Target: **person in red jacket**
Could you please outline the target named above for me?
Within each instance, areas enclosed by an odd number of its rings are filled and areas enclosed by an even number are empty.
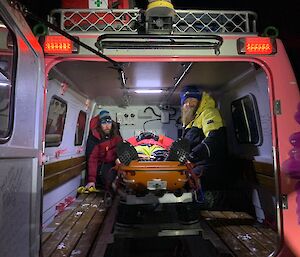
[[[108,111],[103,110],[99,114],[99,122],[97,127],[91,129],[91,133],[98,139],[97,143],[90,151],[89,156],[87,160],[88,164],[88,171],[87,182],[86,188],[95,187],[97,183],[97,185],[103,186],[105,190],[111,192],[112,188],[111,186],[117,174],[117,172],[112,168],[115,166],[115,162],[117,158],[116,149],[117,144],[123,140],[119,133],[116,124],[112,120],[110,115]]]

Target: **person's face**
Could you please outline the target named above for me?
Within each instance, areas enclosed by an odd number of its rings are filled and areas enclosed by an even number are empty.
[[[101,121],[100,124],[101,128],[106,135],[109,135],[111,131],[112,127],[112,121],[110,120],[103,120],[105,121]]]
[[[185,126],[189,124],[194,118],[194,116],[198,108],[199,104],[199,100],[195,98],[187,98],[184,103],[182,107],[182,120],[183,126]]]
[[[191,98],[187,98],[184,103],[183,106],[183,108],[187,109],[192,108],[192,109],[198,107],[199,101],[198,99],[190,97]]]

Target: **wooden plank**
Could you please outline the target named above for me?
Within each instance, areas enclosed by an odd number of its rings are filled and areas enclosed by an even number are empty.
[[[265,248],[269,253],[269,254],[273,252],[276,248],[276,244],[273,242],[267,237],[262,233],[256,229],[252,224],[252,226],[248,225],[240,225],[239,227],[248,235],[256,240],[257,243],[261,245],[261,247]],[[239,220],[242,216],[243,218],[245,213],[237,212],[223,212],[225,216],[230,217],[228,218],[238,220]],[[254,220],[251,216],[247,214],[250,217]]]
[[[235,253],[238,256],[255,256],[234,236],[233,236],[231,232],[227,229],[227,225],[226,225],[221,221],[227,218],[219,211],[203,211],[202,210],[201,215],[207,217],[206,219],[211,228],[216,232],[225,243],[231,251]],[[215,218],[218,217],[220,218]]]
[[[248,224],[248,223],[252,223],[254,222],[254,218],[246,213],[240,213],[242,214],[238,217],[237,218],[233,211],[210,211],[210,215],[215,219],[224,220],[226,221],[231,220],[236,222],[240,222],[240,223],[244,222]]]
[[[44,229],[49,232],[44,232],[43,230],[42,237],[42,244],[44,244],[50,237],[53,232],[69,217],[72,213],[74,209],[80,205],[82,201],[83,201],[87,198],[87,194],[82,194],[78,196],[75,201],[68,206],[67,209],[55,217],[53,221],[49,224],[48,223],[47,227]]]
[[[257,179],[260,185],[264,186],[268,191],[274,195],[275,195],[276,192],[275,181],[274,177],[272,177],[260,174],[256,174]]]
[[[254,238],[265,248],[271,253],[276,250],[276,248],[277,244],[275,243],[254,227],[252,226],[244,226],[244,225],[240,227],[248,234]]]
[[[45,175],[43,176],[47,177],[61,171],[71,168],[80,164],[85,163],[86,157],[84,156],[80,156],[82,157],[73,158],[61,161],[53,162],[54,163],[45,164],[45,172],[44,170]]]
[[[240,218],[246,219],[250,219],[254,220],[254,218],[249,214],[245,212],[234,212],[234,214],[238,216]]]
[[[114,198],[112,205],[109,209],[107,213],[107,217],[104,221],[98,234],[90,253],[89,252],[89,257],[95,257],[104,256],[108,245],[113,242],[113,237],[112,232],[115,220],[119,202],[120,198],[118,196]]]
[[[278,244],[278,239],[279,241],[277,233],[272,230],[272,229],[264,227],[258,226],[255,227],[255,228],[262,233],[268,238],[275,244]]]
[[[203,210],[200,212],[200,216],[203,218],[208,219],[213,217],[211,213],[211,211]]]
[[[255,161],[253,161],[253,165],[256,172],[257,173],[264,174],[262,175],[274,177],[274,169],[272,164],[266,163]]]
[[[246,223],[252,222],[250,221],[255,222],[255,220],[252,216],[247,213],[243,212],[224,211],[201,211],[201,216],[210,219],[208,218],[217,219],[215,218],[222,219],[231,219],[235,218],[236,220],[243,221],[243,220],[248,222]]]
[[[277,232],[273,230],[270,228],[268,228],[261,224],[257,223],[258,224],[254,224],[253,227],[259,231],[267,237],[274,243],[272,244],[277,244],[278,239]],[[243,214],[239,212],[236,212],[234,213],[240,217]]]
[[[49,257],[55,250],[63,239],[74,225],[76,222],[80,217],[84,211],[88,209],[90,204],[94,199],[96,195],[94,194],[89,194],[88,196],[82,204],[75,209],[69,217],[57,230],[52,233],[51,238],[48,239],[43,246],[43,257]]]
[[[56,173],[44,178],[43,190],[45,194],[46,193],[65,183],[75,177],[79,175],[85,168],[85,163],[81,163],[73,167],[57,172]]]
[[[211,211],[210,214],[211,214],[213,218],[218,219],[226,219],[226,218],[221,211]]]
[[[211,217],[211,219],[207,221],[210,226],[220,237],[232,252],[237,256],[250,257],[255,255],[247,249],[244,244],[243,244],[232,234],[230,230],[228,230],[226,225],[225,225],[217,219],[213,219],[213,217]]]
[[[102,205],[103,207],[103,196],[97,195],[97,196],[92,202],[87,210],[81,215],[80,219],[78,219],[76,223],[61,242],[60,242],[59,246],[60,245],[51,256],[52,257],[58,257],[69,256],[73,250],[80,238],[83,232],[93,217],[98,207]]]
[[[43,244],[51,237],[52,233],[53,232],[43,232],[42,235],[42,244]]]
[[[253,222],[255,221],[253,217],[247,213],[243,212],[239,212],[227,211],[223,211],[222,214],[227,218],[231,219],[248,220],[252,220]]]
[[[246,246],[249,250],[251,252],[256,256],[260,257],[263,256],[267,256],[271,253],[254,239],[256,238],[254,238],[244,231],[238,226],[229,225],[228,227],[227,225],[227,229],[231,231],[232,234]]]
[[[240,228],[239,225],[232,225],[229,221],[229,224],[226,222],[231,219],[227,217],[221,212],[217,212],[216,215],[217,218],[222,218],[223,215],[223,220],[221,223],[230,231],[232,235],[240,241],[244,246],[248,248],[249,252],[250,252],[254,255],[259,257],[263,256],[267,256],[271,253],[270,252],[259,244],[256,240]]]
[[[100,229],[102,223],[106,214],[106,210],[102,209],[102,212],[100,208],[100,210],[97,210],[94,216],[89,224],[87,228],[83,233],[79,241],[72,252],[70,256],[73,257],[86,257],[90,251],[91,249],[91,245],[95,240]]]
[[[271,228],[268,228],[260,224],[254,224],[253,227],[254,228],[263,234],[266,238],[266,240],[270,240],[274,246],[275,243],[275,245],[278,244],[278,239],[279,241],[278,237],[277,232],[272,230]],[[236,212],[236,215],[240,215],[240,213],[238,212]]]
[[[213,246],[214,246],[217,251],[217,255],[225,257],[224,256],[228,257],[231,256],[235,256],[228,246],[227,246],[218,234],[214,231],[212,229],[207,222],[201,222],[201,226],[203,230],[201,231],[203,239],[205,240],[209,240]]]
[[[86,167],[86,160],[85,156],[80,156],[82,157],[73,158],[48,164],[45,165],[44,178],[44,184],[43,189],[44,193],[48,192],[52,190],[62,184],[66,182],[80,174]]]

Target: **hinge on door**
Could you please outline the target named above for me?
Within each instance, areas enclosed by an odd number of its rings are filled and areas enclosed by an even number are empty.
[[[279,100],[275,100],[274,105],[274,113],[277,115],[281,115],[281,101]]]
[[[281,195],[281,201],[282,209],[288,209],[288,198],[286,197],[289,197],[285,194],[282,194],[284,195]]]
[[[39,165],[41,166],[45,164],[47,160],[47,156],[41,151],[40,150],[39,157]]]
[[[8,0],[9,5],[13,8],[20,11],[24,14],[25,13],[27,9],[26,9],[25,5],[24,5],[18,1],[16,0]]]

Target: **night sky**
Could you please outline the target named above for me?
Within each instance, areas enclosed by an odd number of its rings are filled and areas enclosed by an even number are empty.
[[[279,37],[283,42],[286,47],[289,56],[297,77],[299,83],[300,85],[300,8],[300,4],[297,5],[297,1],[289,0],[277,2],[279,1],[247,0],[249,1],[241,0],[225,0],[221,1],[213,0],[208,1],[202,0],[173,0],[172,2],[176,9],[200,9],[223,10],[244,10],[253,11],[258,14],[258,20],[257,27],[259,33],[263,33],[264,29],[268,26],[275,26],[279,31]],[[53,9],[59,9],[63,0],[21,0],[29,9],[35,13],[45,17]],[[135,0],[137,7],[145,9],[147,5],[148,1],[144,0]]]

